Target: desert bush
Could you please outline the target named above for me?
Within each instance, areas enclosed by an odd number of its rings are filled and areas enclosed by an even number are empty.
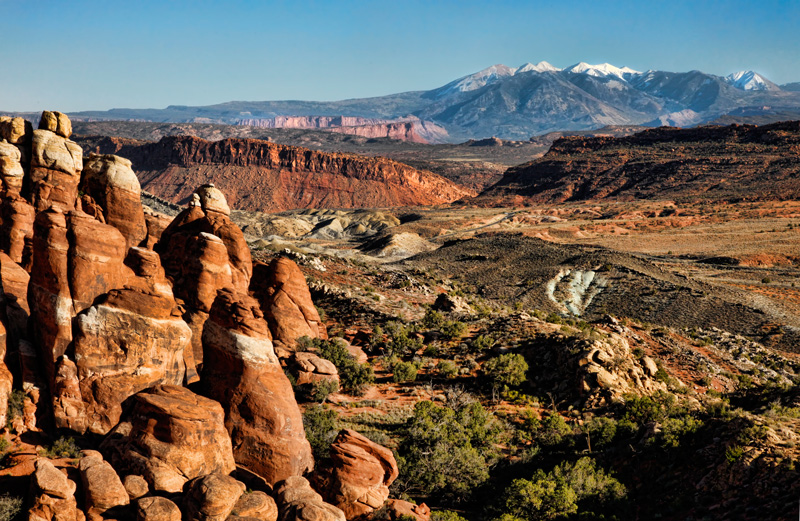
[[[306,436],[311,446],[314,457],[317,461],[328,456],[330,447],[338,432],[338,419],[339,415],[336,411],[321,405],[314,405],[306,410],[303,414],[303,424]]]
[[[530,479],[516,479],[504,492],[502,506],[506,514],[524,520],[554,519],[576,513],[580,504],[582,515],[592,518],[594,511],[601,511],[609,504],[624,498],[626,491],[622,484],[596,465],[593,459],[585,457],[573,463],[565,462],[558,465],[548,474],[539,468]]]
[[[323,340],[315,339],[315,343],[320,356],[330,361],[336,366],[339,373],[341,389],[349,394],[358,395],[363,394],[368,387],[373,384],[375,379],[374,372],[370,366],[359,364],[353,356],[348,351],[343,342],[336,340]]]
[[[440,312],[431,308],[427,308],[426,312],[421,321],[422,326],[427,329],[437,329],[442,326],[445,321],[444,315]]]
[[[454,362],[447,360],[441,360],[436,367],[437,372],[441,377],[446,378],[452,378],[458,375],[458,368]]]
[[[487,335],[479,335],[474,339],[472,341],[472,347],[478,351],[482,351],[490,349],[494,345],[495,341],[491,336]]]
[[[333,380],[324,379],[313,383],[310,392],[310,398],[315,401],[320,402],[324,402],[330,394],[337,392],[339,388],[339,383]]]
[[[15,419],[23,414],[25,394],[21,389],[15,389],[8,396],[7,404],[6,423],[6,427],[10,428],[14,419]]]
[[[498,356],[489,360],[483,366],[483,371],[486,377],[496,386],[500,386],[504,385],[511,386],[515,386],[519,385],[526,380],[526,374],[528,369],[528,365],[523,356],[515,353],[510,353]]]
[[[75,439],[71,437],[63,437],[63,436],[58,439],[49,447],[40,451],[40,455],[51,459],[64,458],[79,458],[81,450],[76,443]]]
[[[411,336],[414,332],[413,327],[409,326],[405,326],[398,322],[395,321],[387,323],[387,327],[390,337],[387,347],[391,353],[399,355],[404,355],[416,352],[424,347],[422,340]]]
[[[467,332],[468,328],[466,324],[462,322],[458,321],[445,321],[440,327],[439,329],[442,335],[445,339],[452,340],[456,339],[462,336]]]
[[[432,512],[430,517],[431,521],[467,521],[466,519],[457,513],[451,510],[438,510]]]
[[[394,364],[392,369],[393,371],[393,382],[412,382],[416,380],[418,370],[415,363],[401,361]]]
[[[0,494],[0,521],[10,521],[18,515],[22,509],[23,503],[23,498],[9,495],[10,494]]]
[[[396,491],[426,495],[434,494],[456,500],[465,500],[475,487],[485,482],[489,477],[489,470],[498,455],[495,445],[503,432],[500,422],[478,402],[463,403],[455,408],[437,406],[428,400],[416,403],[413,416],[407,420],[403,439],[398,449],[401,474],[393,487]]]

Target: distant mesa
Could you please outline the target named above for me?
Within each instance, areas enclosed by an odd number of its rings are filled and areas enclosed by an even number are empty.
[[[477,200],[486,204],[515,203],[556,203],[594,199],[656,199],[730,201],[764,201],[800,199],[800,182],[796,174],[800,167],[800,120],[761,126],[748,125],[710,126],[691,129],[667,128],[650,129],[625,137],[598,137],[568,136],[555,141],[547,154],[536,160],[507,170],[501,180],[481,194]]]

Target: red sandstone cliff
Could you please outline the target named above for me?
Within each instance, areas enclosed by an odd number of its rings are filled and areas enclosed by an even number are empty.
[[[212,182],[225,193],[231,206],[242,210],[279,211],[296,208],[340,208],[408,206],[440,204],[475,195],[473,191],[455,184],[438,175],[387,159],[335,153],[331,154],[250,139],[230,139],[212,142],[189,136],[171,136],[154,143],[140,144],[107,139],[95,145],[94,149],[104,152],[112,151],[131,160],[144,189],[165,199],[178,203],[187,202],[194,187]]]

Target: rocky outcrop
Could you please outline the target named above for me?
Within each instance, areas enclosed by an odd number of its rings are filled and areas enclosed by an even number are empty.
[[[340,432],[330,448],[330,461],[316,470],[315,481],[316,489],[320,491],[327,501],[341,509],[349,520],[366,516],[383,505],[389,495],[389,486],[400,474],[392,451],[373,442],[357,432],[347,429]]]
[[[173,493],[181,492],[185,484],[192,479],[217,472],[228,474],[235,469],[235,465],[230,438],[224,426],[224,411],[218,402],[197,395],[185,388],[166,385],[154,387],[134,395],[132,411],[110,433],[102,445],[111,455],[110,459],[115,468],[143,476],[154,491]]]
[[[293,346],[299,337],[306,336],[313,338],[327,338],[327,333],[316,309],[313,304],[308,286],[302,273],[294,261],[285,257],[278,257],[268,265],[255,264],[251,289],[261,305],[275,340],[286,346]]]
[[[252,263],[249,248],[240,229],[228,217],[229,211],[224,195],[211,185],[199,188],[188,208],[179,214],[163,232],[155,248],[161,255],[166,274],[172,282],[175,294],[186,306],[184,318],[192,330],[193,356],[198,365],[202,363],[204,356],[201,341],[204,324],[218,291],[223,288],[230,288],[241,293],[246,293],[252,273]]]
[[[31,309],[31,316],[39,326],[34,330],[36,343],[39,348],[48,381],[52,382],[55,374],[54,363],[66,353],[72,339],[72,318],[80,311],[90,306],[96,298],[113,288],[121,286],[133,273],[123,264],[126,253],[124,238],[116,228],[100,223],[82,212],[72,211],[66,215],[59,209],[55,207],[39,213],[34,224],[35,233],[32,275],[28,291],[28,303]]]
[[[307,479],[299,476],[293,476],[275,485],[275,495],[279,510],[278,521],[346,521],[345,515],[339,508],[324,502],[321,496],[312,489]]]
[[[36,461],[36,469],[32,476],[31,487],[32,504],[28,512],[28,520],[33,521],[85,521],[85,516],[82,511],[77,508],[77,504],[74,494],[77,487],[75,482],[67,478],[66,474],[57,469],[49,460],[43,458]]]
[[[47,130],[67,139],[71,137],[72,131],[72,123],[67,115],[57,111],[43,111],[40,117],[39,124],[39,129]]]
[[[683,129],[665,127],[647,130],[627,137],[565,137],[556,141],[545,156],[532,162],[509,169],[498,183],[481,194],[479,200],[516,202],[557,203],[566,201],[609,198],[670,199],[701,196],[705,199],[736,201],[790,200],[800,198],[800,182],[794,174],[800,164],[796,150],[800,144],[800,121],[778,123],[757,127],[753,125],[733,125],[726,127],[703,127]]]
[[[230,139],[212,142],[189,136],[168,136],[157,143],[121,146],[116,154],[130,159],[144,189],[171,202],[184,203],[190,201],[193,187],[212,182],[226,194],[229,204],[241,210],[264,211],[279,211],[297,208],[367,208],[439,204],[475,195],[473,191],[459,186],[438,175],[390,160],[337,153],[327,153],[251,139]]]
[[[184,503],[184,510],[185,518],[191,521],[225,521],[231,513],[239,498],[244,493],[246,488],[244,484],[229,476],[219,473],[214,473],[195,479],[189,484]]]
[[[55,205],[63,211],[73,210],[78,196],[78,188],[83,167],[82,150],[80,146],[66,138],[49,130],[40,129],[33,131],[30,175],[32,203],[38,212]]]
[[[313,467],[310,445],[306,439],[301,415],[291,386],[274,353],[269,330],[257,302],[249,296],[225,289],[220,291],[203,330],[203,343],[206,355],[202,381],[206,394],[220,402],[226,411],[225,422],[232,439],[237,463],[260,475],[272,484],[292,476],[303,475]]]
[[[292,354],[289,364],[290,369],[296,380],[296,385],[300,385],[313,384],[322,381],[330,381],[338,383],[339,379],[338,371],[335,365],[328,360],[320,357],[314,353],[308,352],[296,352]]]
[[[98,155],[92,154],[85,159],[82,180],[83,189],[102,209],[105,222],[117,228],[125,238],[128,248],[139,245],[147,237],[147,228],[141,201],[141,189],[138,179],[133,171],[129,160],[113,155]]]
[[[2,321],[0,321],[0,425],[6,426],[8,403],[8,398],[12,390],[13,384],[13,377],[6,364],[7,347],[8,335]],[[0,285],[0,290],[3,288]],[[0,318],[2,314],[0,311]]]
[[[3,195],[20,194],[23,184],[24,172],[21,161],[21,153],[18,147],[11,144],[4,140],[0,141],[0,191]]]

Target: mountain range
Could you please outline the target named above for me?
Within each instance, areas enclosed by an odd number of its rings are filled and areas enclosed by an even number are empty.
[[[400,121],[436,128],[434,140],[456,142],[495,136],[506,139],[527,140],[532,136],[554,131],[595,129],[606,125],[693,126],[738,114],[742,123],[753,117],[770,120],[786,119],[786,114],[800,114],[800,93],[796,83],[779,86],[753,71],[742,71],[723,77],[695,70],[687,72],[639,71],[609,64],[591,65],[583,62],[561,69],[543,61],[536,64],[528,63],[516,68],[499,64],[460,78],[433,90],[408,92],[378,97],[326,102],[302,101],[236,101],[200,107],[170,106],[164,109],[114,109],[107,111],[87,111],[70,114],[76,120],[124,120],[242,124],[273,127],[285,116],[363,118],[364,123]],[[359,119],[352,126],[359,127]]]

